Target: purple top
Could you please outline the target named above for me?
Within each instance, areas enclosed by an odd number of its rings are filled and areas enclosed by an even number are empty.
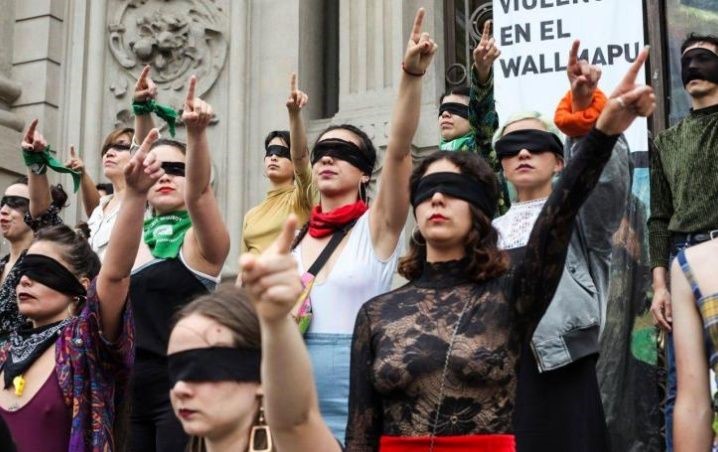
[[[54,369],[47,380],[29,402],[16,411],[8,411],[0,408],[0,415],[6,423],[12,434],[13,440],[18,450],[25,451],[66,452],[69,444],[72,419],[70,407],[65,404],[57,376]],[[42,433],[38,434],[38,426],[42,426]]]
[[[111,452],[115,450],[113,431],[117,404],[121,403],[126,394],[129,375],[134,359],[134,329],[133,318],[128,298],[124,311],[120,336],[113,344],[102,337],[99,308],[99,302],[95,278],[89,287],[86,301],[79,315],[63,329],[55,343],[55,372],[63,400],[66,406],[72,407],[72,417],[69,435],[68,452]],[[8,343],[0,345],[0,366],[5,362]],[[42,429],[47,428],[44,423]],[[11,428],[11,435],[15,434]]]

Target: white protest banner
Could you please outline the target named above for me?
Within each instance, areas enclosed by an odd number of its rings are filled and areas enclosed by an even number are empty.
[[[579,58],[602,67],[603,71],[599,86],[608,97],[624,75],[644,44],[642,0],[493,0],[494,36],[502,53],[500,58],[494,63],[496,107],[502,124],[511,114],[522,111],[538,111],[553,119],[556,106],[569,88],[566,70],[569,50],[574,39],[579,39],[581,43]],[[647,120],[640,118],[625,132],[631,151],[647,151]],[[646,77],[643,69],[637,79],[642,83]]]

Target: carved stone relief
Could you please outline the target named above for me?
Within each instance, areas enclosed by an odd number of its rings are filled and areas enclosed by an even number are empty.
[[[145,65],[151,65],[151,76],[157,85],[161,101],[178,109],[182,106],[186,92],[186,82],[193,73],[198,79],[196,95],[200,97],[214,85],[225,63],[228,47],[227,14],[217,0],[116,0],[111,3],[108,24],[109,49],[120,69],[109,78],[109,89],[116,100],[115,125],[127,125],[131,119],[131,94],[136,80]]]

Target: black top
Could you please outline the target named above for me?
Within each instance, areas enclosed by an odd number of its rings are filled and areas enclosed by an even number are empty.
[[[197,296],[209,293],[208,289],[199,280],[197,276],[185,266],[179,258],[173,258],[152,263],[132,274],[129,292],[135,324],[135,339],[138,361],[146,357],[160,359],[166,373],[166,354],[169,336],[175,313]]]
[[[347,448],[352,451],[377,450],[380,435],[427,436],[433,432],[437,406],[443,396],[436,431],[437,436],[511,433],[518,361],[522,344],[532,333],[551,300],[561,277],[575,218],[581,206],[598,180],[617,138],[593,130],[582,142],[575,156],[568,164],[537,220],[526,248],[524,259],[501,277],[479,283],[470,281],[464,273],[465,266],[462,261],[426,264],[422,277],[396,290],[376,297],[365,304],[358,313],[352,347]],[[450,341],[463,308],[465,309],[448,362],[446,356]],[[446,365],[446,379],[441,379]]]

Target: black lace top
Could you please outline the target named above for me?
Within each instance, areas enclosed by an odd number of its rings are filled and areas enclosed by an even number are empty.
[[[347,451],[364,451],[377,450],[380,435],[405,436],[427,436],[432,434],[440,405],[435,435],[499,434],[511,432],[518,360],[522,342],[530,336],[552,298],[561,276],[576,214],[598,180],[617,137],[608,137],[595,129],[585,138],[575,156],[568,164],[537,220],[525,250],[525,258],[502,277],[479,283],[471,281],[464,274],[465,265],[462,260],[426,265],[421,277],[396,290],[376,297],[365,304],[358,313],[352,347]],[[456,335],[448,360],[446,354],[455,330]]]

